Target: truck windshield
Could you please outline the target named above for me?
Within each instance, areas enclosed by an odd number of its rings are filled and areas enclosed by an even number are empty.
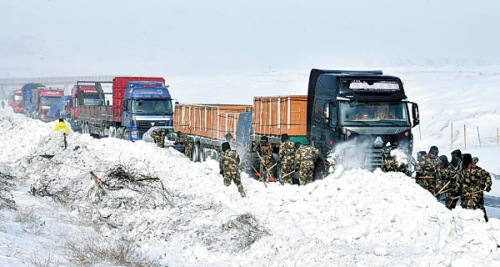
[[[340,102],[340,117],[343,125],[348,126],[410,126],[408,112],[406,103],[402,102],[395,103],[385,102]]]
[[[41,97],[40,101],[40,105],[51,106],[55,104],[59,101],[60,97]]]
[[[171,114],[173,113],[172,108],[172,104],[170,99],[137,99],[132,101],[132,113],[150,115],[160,115]]]
[[[84,105],[99,105],[100,101],[99,94],[84,94]]]

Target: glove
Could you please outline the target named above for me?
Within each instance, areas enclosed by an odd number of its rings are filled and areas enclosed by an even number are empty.
[[[276,182],[276,179],[272,177],[270,177],[269,180],[271,182]]]
[[[485,189],[486,192],[490,192],[491,191],[491,187],[489,184]]]
[[[223,175],[223,171],[221,170],[220,169],[220,174]]]

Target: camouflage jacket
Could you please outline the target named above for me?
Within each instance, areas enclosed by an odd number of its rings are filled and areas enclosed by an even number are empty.
[[[383,160],[382,171],[387,172],[395,172],[399,171],[399,167],[397,163],[395,158],[390,156],[388,157],[383,157]]]
[[[318,159],[319,155],[319,150],[316,148],[312,146],[308,145],[300,147],[295,154],[296,167],[297,171],[303,163],[310,164],[314,165],[315,161]]]
[[[488,172],[481,168],[475,165],[471,165],[471,166],[464,168],[461,173],[457,177],[456,190],[462,192],[462,194],[474,193],[478,192],[482,192],[486,186],[491,186],[492,182],[491,180],[491,176]]]
[[[238,153],[234,150],[229,149],[224,152],[220,153],[219,164],[220,169],[222,172],[224,177],[238,177],[239,175],[239,167],[240,159]]]
[[[262,145],[258,148],[260,148],[258,151],[262,160],[262,161],[267,162],[272,162],[273,157],[272,154],[272,149],[271,145]]]
[[[417,171],[419,175],[416,177],[431,177],[435,178],[436,176],[436,167],[438,166],[439,162],[439,161],[438,157],[433,158],[429,157],[426,153],[426,155],[422,156],[417,166]]]
[[[186,146],[188,145],[192,145],[194,142],[193,138],[185,134],[183,134],[180,139],[179,141]]]
[[[282,161],[292,161],[295,153],[295,148],[294,143],[290,141],[286,141],[280,145],[279,154],[279,159]]]
[[[449,192],[455,186],[456,176],[457,173],[451,165],[447,165],[449,166],[441,168],[442,167],[438,166],[436,172],[436,195],[440,191],[445,192],[443,191]]]

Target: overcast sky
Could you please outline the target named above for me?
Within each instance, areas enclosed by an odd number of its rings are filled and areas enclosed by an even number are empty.
[[[0,0],[0,78],[21,77],[116,74],[178,76],[201,75],[219,75],[250,72],[256,73],[268,70],[308,70],[312,68],[342,68],[346,66],[367,66],[372,67],[423,64],[442,65],[495,64],[500,62],[499,47],[500,1],[486,1],[444,0],[440,1],[364,0],[335,1],[257,0],[248,1],[228,0],[195,1],[151,0],[136,1],[122,0]]]

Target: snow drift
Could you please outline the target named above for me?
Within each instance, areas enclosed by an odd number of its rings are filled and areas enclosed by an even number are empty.
[[[312,266],[389,265],[446,266],[499,265],[500,221],[494,218],[485,224],[481,211],[461,210],[449,211],[431,195],[414,183],[412,179],[398,173],[369,172],[364,170],[338,171],[325,179],[302,187],[270,183],[267,188],[259,182],[244,175],[242,179],[248,198],[241,199],[235,186],[225,187],[219,174],[217,162],[192,163],[175,150],[159,148],[150,143],[140,142],[133,143],[115,139],[94,139],[87,135],[72,133],[68,139],[68,148],[64,150],[61,135],[53,131],[54,123],[47,124],[12,113],[0,113],[0,164],[2,173],[13,177],[19,188],[30,187],[22,196],[34,202],[42,200],[61,210],[66,209],[83,223],[66,236],[78,235],[81,239],[104,237],[108,240],[125,239],[134,244],[134,252],[143,255],[155,265],[200,265]],[[45,247],[55,251],[60,264],[70,260],[62,248]],[[100,184],[92,178],[91,171],[106,184]],[[81,228],[90,226],[99,231],[91,233]],[[14,236],[5,235],[5,242],[14,242]],[[120,167],[121,178],[112,176]],[[41,248],[27,245],[27,251]],[[51,229],[45,229],[46,233],[49,239]]]

